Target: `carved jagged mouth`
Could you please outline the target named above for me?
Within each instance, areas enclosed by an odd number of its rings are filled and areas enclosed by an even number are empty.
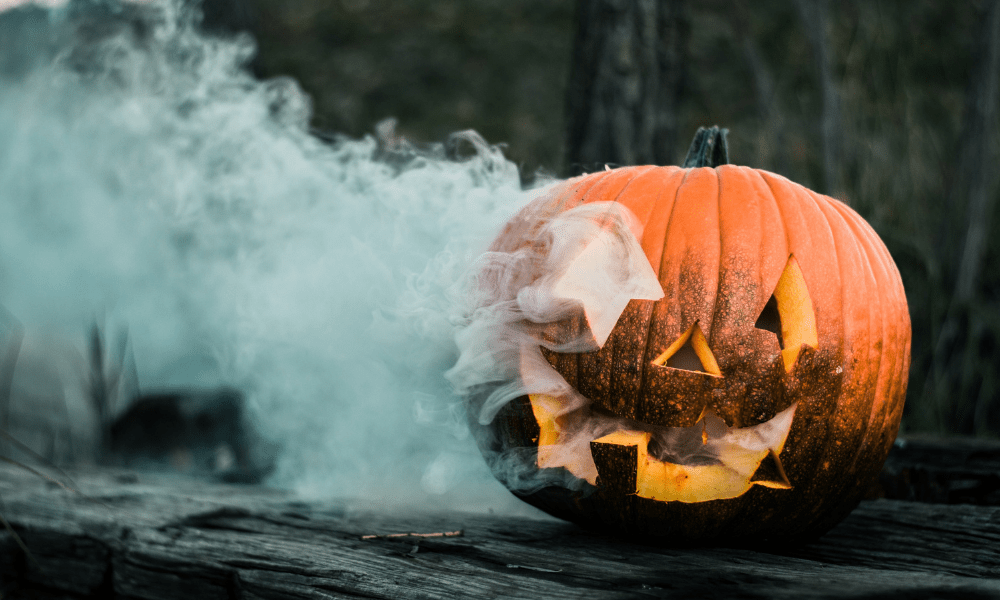
[[[699,502],[739,497],[755,485],[779,489],[791,489],[792,485],[785,473],[779,457],[789,434],[797,405],[791,406],[764,423],[744,428],[728,427],[722,419],[708,409],[692,427],[660,427],[596,413],[585,407],[569,413],[560,414],[563,403],[557,398],[542,394],[533,394],[528,396],[539,428],[537,467],[542,468],[565,468],[575,476],[597,486],[614,487],[628,494],[659,501]]]

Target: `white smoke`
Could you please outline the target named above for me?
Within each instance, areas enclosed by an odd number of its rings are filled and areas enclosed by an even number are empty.
[[[542,197],[520,217],[538,229],[527,239],[512,238],[515,248],[487,252],[480,260],[478,280],[469,296],[473,305],[468,321],[456,336],[461,354],[457,363],[446,375],[460,394],[469,395],[473,389],[490,384],[495,385],[476,417],[482,425],[490,423],[502,406],[514,398],[528,394],[546,394],[566,399],[563,411],[568,412],[588,403],[547,363],[540,350],[541,346],[559,352],[591,352],[603,346],[630,299],[658,300],[664,293],[639,243],[642,228],[633,214],[621,204],[609,202],[588,203],[561,213],[549,198]],[[575,318],[583,325],[575,335],[553,340],[551,332],[569,333],[575,329],[545,327]]]
[[[274,482],[316,495],[364,496],[382,502],[419,503],[442,494],[482,506],[508,506],[511,498],[493,481],[468,435],[459,401],[442,375],[456,360],[454,307],[468,272],[504,222],[535,194],[521,190],[517,168],[472,132],[459,136],[476,151],[464,161],[446,160],[440,148],[388,159],[374,138],[323,143],[308,133],[309,101],[292,80],[257,81],[243,67],[255,49],[250,38],[216,39],[200,34],[178,1],[131,5],[79,0],[57,9],[18,9],[2,15],[4,42],[0,47],[0,303],[37,337],[57,338],[83,349],[86,330],[94,320],[130,330],[140,387],[230,384],[246,391],[266,434],[284,445]]]

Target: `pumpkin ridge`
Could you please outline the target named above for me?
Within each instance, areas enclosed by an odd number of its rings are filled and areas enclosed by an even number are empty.
[[[661,277],[666,237],[673,216],[679,190],[688,174],[684,171],[680,182],[675,186],[672,200],[663,189],[657,195],[656,201],[652,205],[651,214],[659,210],[663,202],[670,202],[670,210],[663,229],[662,239],[654,240],[653,245],[660,247],[660,259],[655,268],[658,283],[663,286]],[[650,361],[650,343],[651,333],[656,312],[657,300],[651,307],[644,327],[643,344],[640,366],[638,393],[640,398],[646,397],[648,364]],[[669,179],[675,176],[671,169],[664,167],[657,167],[657,170]],[[648,232],[644,226],[643,237],[645,238]],[[649,223],[647,218],[643,223]],[[658,233],[657,238],[661,237]]]
[[[575,377],[571,384],[574,389],[579,389],[579,383],[581,375],[580,358],[579,353],[558,353],[557,362],[572,362],[575,370]],[[595,183],[589,187],[585,193],[574,197],[577,207],[585,202],[590,193],[608,176],[606,174],[594,179],[596,179]],[[576,332],[577,334],[581,333],[579,327]]]
[[[671,206],[671,213],[664,231],[664,246],[666,241],[667,235],[670,231],[676,213],[676,209],[681,190],[684,186],[692,170],[690,169],[685,169],[683,179],[677,187],[674,196],[674,200]],[[665,252],[661,257],[661,263],[657,270],[658,277],[662,274],[665,261],[666,261],[667,255]],[[663,287],[663,283],[661,279],[661,287]]]
[[[628,180],[611,202],[619,203],[626,207],[639,221],[639,222],[644,224],[649,216],[642,216],[635,214],[635,212],[624,203],[619,200],[622,196],[624,196],[629,187],[636,181],[649,173],[654,171],[660,167],[654,166],[635,167],[636,170],[642,170],[632,178]]]
[[[706,342],[711,348],[711,340],[715,337],[715,333],[718,321],[717,317],[720,293],[723,282],[723,277],[721,273],[723,261],[723,256],[724,238],[722,228],[723,221],[722,214],[723,180],[719,170],[717,167],[712,169],[717,179],[716,210],[716,217],[719,242],[719,248],[717,264],[715,271],[720,273],[716,283],[716,288],[714,296],[711,303],[713,307],[712,324],[707,333]]]
[[[766,185],[770,191],[770,196],[774,201],[778,209],[779,215],[782,212],[780,202],[778,202],[777,195],[769,177],[764,177],[762,172],[755,169],[754,171]],[[785,243],[786,249],[790,255],[791,253],[791,244],[790,235],[784,223],[784,219],[783,218],[779,220],[785,237]],[[775,175],[769,173],[767,175]]]
[[[610,349],[606,370],[610,373],[610,380],[603,404],[607,406],[632,407],[619,415],[635,419],[639,399],[642,395],[645,367],[643,355],[637,355],[632,340],[648,338],[647,328],[652,315],[652,308],[630,302],[621,316],[616,328],[609,339]],[[669,170],[653,166],[642,167],[637,175],[628,181],[613,201],[628,209],[643,226],[640,238],[644,237],[649,219],[659,201],[662,191],[657,194],[655,202],[639,202],[635,200],[644,197],[636,190],[636,186],[658,185],[663,178],[668,175]],[[622,202],[622,198],[634,200]],[[657,272],[657,282],[659,286],[659,277]]]
[[[837,381],[833,396],[839,400],[844,395],[845,381],[848,376],[854,377],[852,364],[845,368],[845,353],[847,349],[847,334],[846,323],[847,316],[846,287],[841,279],[839,283],[840,309],[840,317],[837,321],[840,330],[839,335],[840,349],[836,356],[841,368],[850,369]],[[842,442],[839,428],[835,428],[841,420],[841,416],[849,407],[838,401],[834,405],[827,418],[827,436],[816,456],[821,460],[828,462],[840,462],[842,457],[838,454],[831,457],[831,451]],[[815,206],[821,219],[816,219],[826,224],[833,242],[830,262],[835,271],[842,274],[843,267],[840,249],[832,225],[820,205],[822,199],[812,196],[810,190],[796,184],[794,191],[802,205],[810,202]],[[831,477],[835,478],[841,469],[836,464],[832,467],[815,473],[814,477],[806,485],[805,496],[827,494],[828,481]],[[801,506],[796,514],[806,511],[807,507]],[[846,500],[853,504],[856,500]]]
[[[806,236],[798,249],[794,248],[790,236],[787,242],[789,254],[795,254],[800,267],[817,259],[812,254],[830,252],[816,233],[816,226],[823,226],[823,237],[828,240],[833,248],[831,271],[837,275],[837,280],[824,283],[835,283],[840,306],[839,317],[832,320],[836,327],[824,337],[821,323],[830,321],[830,319],[821,319],[821,315],[817,312],[817,326],[820,339],[837,339],[840,343],[839,354],[843,354],[844,349],[845,331],[843,327],[844,307],[844,283],[840,277],[841,269],[836,245],[830,223],[823,213],[816,200],[808,195],[809,189],[781,177],[788,186],[786,194],[774,194],[783,221],[787,221],[792,213],[796,213],[806,232]],[[802,270],[815,306],[819,300],[817,296],[824,288],[834,287],[831,285],[818,285],[815,276],[810,283],[806,275],[807,271],[803,266]],[[766,176],[778,177],[768,172],[761,172]],[[844,356],[838,356],[841,361]]]
[[[610,402],[613,398],[613,391],[615,387],[613,374],[615,365],[614,358],[615,341],[622,332],[613,330],[604,348],[592,353],[583,354],[574,353],[578,381],[588,381],[599,384],[585,394],[592,403],[598,400]],[[650,166],[640,166],[611,171],[606,171],[600,182],[591,187],[586,196],[581,199],[581,203],[616,202],[627,208],[625,204],[618,201],[628,187],[640,176],[654,167]],[[613,194],[613,199],[609,201],[605,198]],[[585,391],[578,388],[581,393]]]
[[[712,336],[718,348],[720,365],[725,361],[728,366],[726,377],[735,376],[737,382],[744,380],[743,372],[750,367],[741,353],[749,352],[753,372],[768,372],[767,376],[747,382],[740,408],[740,423],[745,426],[766,421],[769,415],[782,410],[780,382],[770,376],[774,362],[769,360],[771,348],[780,355],[781,334],[764,336],[754,327],[762,309],[758,304],[765,304],[772,293],[765,274],[777,267],[775,257],[786,256],[783,236],[769,236],[765,224],[780,220],[773,199],[766,198],[770,191],[751,168],[733,166],[719,167],[723,187],[720,205],[720,231],[724,241],[721,248],[725,268],[721,274],[718,296],[719,304]],[[727,342],[735,339],[740,341],[731,344]]]
[[[598,176],[590,176],[582,175],[576,179],[573,186],[568,186],[562,204],[559,208],[563,210],[573,207],[582,203],[584,198],[590,193],[593,188],[600,184],[606,176],[607,171]],[[564,206],[568,202],[575,202],[574,206]],[[584,189],[579,189],[586,185]]]
[[[686,280],[691,281],[691,272],[697,273],[699,282],[714,277],[714,285],[698,285],[693,287],[698,292],[704,292],[704,295],[692,295],[687,288],[678,288],[683,292],[680,297],[688,300],[687,304],[681,303],[682,317],[687,313],[687,319],[700,321],[702,330],[710,333],[714,327],[721,262],[721,251],[722,239],[719,231],[720,227],[718,207],[721,181],[715,168],[701,168],[702,180],[697,183],[704,185],[716,185],[716,192],[703,200],[710,202],[713,196],[717,206],[714,211],[706,210],[704,220],[699,223],[706,229],[713,228],[717,231],[697,230],[696,242],[708,245],[716,242],[719,251],[707,252],[708,248],[699,246],[687,246],[683,255],[679,256],[683,283],[685,273],[689,274]],[[682,318],[681,324],[682,330],[691,324]],[[691,206],[695,206],[697,199],[692,198]],[[697,256],[697,260],[691,262],[692,255]],[[695,267],[694,271],[689,269]]]
[[[898,340],[893,328],[887,322],[887,304],[879,297],[880,319],[880,334],[879,365],[873,385],[874,391],[874,399],[870,424],[861,445],[855,462],[865,457],[877,454],[882,461],[890,448],[871,433],[885,430],[893,408],[894,391],[891,379],[898,367],[897,348]],[[872,253],[867,238],[861,241],[868,255]],[[882,278],[873,265],[872,269],[877,283]],[[851,470],[856,471],[858,467],[852,463]],[[857,230],[852,227],[852,232]]]
[[[766,297],[765,304],[775,292],[777,285],[781,280],[788,266],[788,262],[794,258],[798,264],[801,257],[795,258],[797,252],[793,247],[791,235],[785,223],[790,210],[797,213],[801,221],[808,223],[809,219],[800,208],[802,204],[800,194],[804,188],[785,178],[781,178],[788,189],[776,191],[771,182],[771,177],[781,177],[771,173],[761,171],[757,173],[766,184],[771,193],[771,197],[780,217],[779,221],[785,238],[785,260],[781,267],[780,274],[773,284],[768,281],[766,289],[771,289],[771,294]],[[786,195],[791,195],[795,200],[791,206],[787,206],[782,202]],[[843,340],[843,330],[840,331],[839,339]],[[816,306],[816,299],[813,299],[813,305]],[[843,297],[841,293],[841,305],[843,302]],[[763,310],[764,306],[762,304],[759,310]],[[817,318],[817,335],[819,325]],[[786,372],[791,372],[786,367]],[[810,296],[815,292],[809,292]],[[788,342],[783,340],[784,345]],[[819,351],[818,345],[815,350]]]
[[[764,292],[758,300],[753,313],[759,315],[769,300],[780,277],[783,267],[779,267],[774,283],[764,279],[765,274],[761,268],[759,283]],[[745,168],[751,177],[763,183],[769,194],[758,193],[758,197],[767,201],[780,216],[780,208],[774,196],[774,190],[756,169]],[[762,233],[760,243],[760,256],[764,256],[768,238],[769,224],[764,221],[766,217],[765,211],[761,209],[760,214],[761,223],[760,224]],[[783,219],[776,220],[781,230],[781,236],[784,241],[784,249],[781,254],[787,263],[787,257],[791,255],[789,251],[789,237]]]
[[[632,406],[632,415],[623,415],[635,419],[644,395],[644,385],[647,367],[646,354],[648,348],[650,324],[653,318],[655,303],[647,305],[630,303],[622,317],[620,324],[629,330],[621,332],[628,338],[641,340],[642,354],[636,354],[635,347],[641,344],[619,343],[614,344],[611,360],[612,369],[617,371],[612,377],[609,394],[616,403],[627,394],[630,399],[622,403]],[[663,184],[672,176],[672,169],[664,167],[650,167],[629,182],[627,188],[636,185],[640,185],[640,178],[649,177],[658,189],[654,201],[641,203],[644,214],[640,215],[628,203],[621,203],[636,216],[643,225],[642,238],[646,238],[650,217],[661,205],[666,194]],[[636,372],[628,374],[628,382],[620,369],[634,367]],[[659,272],[656,271],[657,281],[660,286]],[[624,189],[616,201],[626,193]]]
[[[911,353],[912,331],[905,290],[902,285],[901,275],[887,248],[877,235],[873,228],[858,215],[855,219],[858,223],[858,227],[868,231],[870,236],[879,241],[874,246],[886,266],[888,290],[894,299],[893,310],[898,326],[892,329],[900,334],[900,344],[902,348],[902,358],[897,366],[898,370],[893,379],[893,386],[901,388],[900,392],[890,397],[898,399],[893,405],[892,420],[896,425],[891,437],[886,443],[887,452],[897,432],[905,402],[905,394],[908,383],[907,377],[910,367]]]
[[[600,201],[607,195],[609,188],[613,190],[619,180],[626,179],[615,195],[615,199],[620,195],[622,190],[634,179],[634,172],[637,167],[627,167],[619,170],[605,171],[596,176],[597,181],[583,194],[579,195],[573,195],[578,199],[578,204],[585,204]],[[591,198],[591,195],[599,192],[602,199]]]
[[[710,190],[711,185],[718,187],[718,178],[713,168],[704,167],[687,169],[682,183],[678,188],[670,221],[664,237],[664,259],[661,263],[665,296],[660,302],[659,319],[653,326],[651,339],[647,341],[652,355],[646,357],[646,368],[651,370],[650,361],[672,343],[696,320],[700,322],[703,331],[709,331],[714,317],[714,304],[718,278],[718,263],[708,268],[715,250],[709,250],[711,244],[719,244],[717,234],[710,229],[719,225],[713,220],[715,212],[707,204],[717,197],[717,190]],[[698,403],[696,413],[702,410],[710,399],[708,389],[701,387],[708,384],[699,383],[693,388],[688,388],[684,396],[669,398],[674,406],[692,408]],[[723,411],[722,418],[730,425],[734,424],[730,414]],[[647,410],[647,414],[657,414],[652,411]]]
[[[640,386],[640,397],[647,398],[649,394],[648,387],[649,379],[648,365],[655,357],[650,357],[650,350],[654,331],[657,329],[653,326],[659,322],[658,315],[662,318],[666,297],[655,302],[651,316],[647,323],[643,356],[643,371]],[[666,250],[666,241],[675,217],[680,192],[688,178],[691,169],[683,169],[683,176],[674,190],[673,198],[670,205],[670,213],[663,231],[663,240],[656,242],[664,247],[657,269],[657,277],[662,289],[666,290],[663,277],[664,273],[664,265],[668,258]]]
[[[626,381],[623,370],[628,367],[622,364],[627,358],[622,351],[630,345],[621,339],[635,335],[629,322],[633,316],[634,302],[630,301],[621,315],[607,341],[609,348],[608,364],[605,369],[610,375],[604,404],[605,408],[614,405],[625,407],[631,407],[631,414],[627,409],[623,411],[614,411],[618,416],[635,419],[635,399],[641,386],[641,381]],[[636,214],[632,209],[620,200],[635,181],[653,169],[655,167],[636,167],[643,170],[635,176],[628,180],[611,202],[620,204],[634,216],[645,227],[645,219]]]
[[[902,281],[883,259],[885,248],[874,229],[843,203],[830,203],[834,211],[842,218],[865,257],[877,292],[888,289],[891,295],[885,299],[880,292],[873,295],[879,304],[879,347],[871,346],[879,361],[872,386],[873,401],[866,431],[856,448],[856,455],[846,469],[848,476],[855,481],[875,478],[888,453],[898,430],[899,419],[906,393],[905,361],[910,342],[906,338],[909,328],[906,305],[897,305],[897,288],[902,289]],[[908,322],[893,323],[892,316],[897,314]],[[846,478],[841,484],[841,489],[848,487]]]
[[[877,377],[882,363],[882,352],[875,348],[877,342],[882,341],[884,348],[884,341],[880,335],[876,337],[873,333],[873,314],[879,296],[871,291],[877,288],[877,282],[866,251],[862,246],[859,238],[838,210],[829,202],[821,202],[822,198],[816,198],[828,220],[839,219],[836,229],[842,230],[842,239],[837,240],[838,251],[843,246],[845,251],[851,245],[863,272],[858,274],[854,279],[865,288],[859,297],[868,298],[865,309],[867,334],[865,338],[865,359],[863,372],[872,373],[863,381],[859,382],[863,395],[858,393],[857,398],[862,401],[851,406],[865,419],[857,419],[861,430],[855,435],[858,441],[851,445],[855,451],[846,468],[849,472],[855,472],[859,459],[868,449],[867,444],[868,434],[877,417]],[[880,302],[877,306],[878,313],[882,314]],[[875,369],[871,369],[872,364],[879,365]],[[848,307],[845,301],[845,312]],[[852,273],[857,270],[849,269]]]
[[[709,342],[716,337],[716,331],[719,325],[719,300],[724,290],[725,277],[722,272],[724,253],[726,249],[723,213],[723,201],[726,191],[722,168],[716,167],[714,169],[718,182],[716,219],[718,223],[719,248],[716,272],[720,273],[717,281],[715,296],[713,300],[713,317],[711,329],[708,335]],[[748,501],[748,497],[743,494],[738,502],[734,502],[725,513],[719,511],[719,521],[716,528],[722,530],[734,527],[739,528],[739,524],[745,521],[754,512],[754,505],[752,501]],[[738,421],[732,424],[737,427],[745,427],[743,411],[739,410],[734,418]],[[751,268],[760,273],[760,263],[756,262]],[[764,237],[762,233],[760,245],[764,245]],[[780,461],[775,454],[775,458],[780,466]],[[759,210],[763,220],[763,210]],[[791,434],[791,425],[788,433]],[[759,258],[763,253],[758,253]]]
[[[907,341],[898,335],[897,328],[891,326],[888,316],[896,304],[898,298],[890,297],[884,303],[879,295],[882,336],[881,361],[875,384],[876,399],[879,403],[879,410],[877,414],[881,417],[874,431],[884,431],[888,422],[894,417],[899,398],[905,397],[905,378],[902,378],[903,392],[897,390],[900,367],[904,360],[905,356],[897,356],[900,345],[907,345]],[[879,290],[894,287],[886,284],[891,282],[896,274],[884,261],[880,245],[872,236],[874,232],[860,222],[849,212],[838,206],[836,208],[843,216],[869,256]],[[883,455],[888,453],[890,447],[883,442],[878,449]],[[870,444],[876,446],[881,440],[873,439]]]
[[[656,261],[648,252],[647,257],[656,274],[658,282],[660,281],[660,270],[665,248],[665,239],[676,196],[677,189],[681,186],[686,175],[685,170],[675,167],[658,167],[653,171],[660,176],[660,189],[657,193],[656,201],[650,204],[650,216],[662,211],[664,204],[669,202],[669,210],[663,223],[662,234],[656,233],[658,240],[649,239],[649,234],[652,230],[648,227],[650,218],[643,220],[644,226],[640,243],[646,251],[645,246],[650,246],[650,250],[655,252]],[[670,185],[673,185],[673,198],[668,195],[667,190]]]
[[[769,191],[767,197],[770,201],[780,217],[777,222],[781,228],[783,238],[785,242],[783,255],[785,263],[792,255],[790,234],[785,223],[784,215],[782,214],[781,205],[777,198],[777,195],[769,177],[763,177],[764,172],[754,169],[748,169],[761,181],[762,181]],[[756,309],[756,315],[761,312],[773,293],[784,269],[788,265],[784,264],[776,270],[777,276],[773,282],[761,280],[765,290],[771,290],[762,295],[764,301]],[[762,236],[761,241],[761,247],[763,248],[768,236]],[[767,231],[766,225],[762,222],[763,231]],[[763,211],[761,217],[763,220],[764,216]],[[767,172],[768,175],[776,175]]]
[[[799,411],[804,417],[811,415],[828,423],[821,431],[816,430],[806,431],[801,424],[797,428],[794,423],[790,436],[790,445],[793,449],[794,459],[787,462],[797,465],[796,473],[789,473],[792,483],[800,488],[800,499],[797,503],[784,506],[781,511],[783,520],[794,522],[810,510],[811,502],[803,501],[823,492],[816,487],[816,471],[826,458],[826,453],[830,445],[836,441],[829,424],[836,411],[836,404],[830,405],[830,398],[838,399],[843,390],[839,381],[835,389],[827,389],[824,395],[801,404]],[[797,227],[809,233],[809,228],[814,225],[808,215],[802,210],[803,198],[801,194],[803,187],[785,178],[766,171],[757,171],[770,189],[786,232],[786,249],[790,255],[801,254],[803,250],[815,250],[806,254],[814,254],[817,243],[811,235],[799,245],[795,244],[790,228]],[[833,353],[842,360],[844,333],[841,322],[836,321],[834,331],[827,328],[818,331],[821,339],[834,339],[838,341],[840,348],[825,348],[826,353]],[[798,480],[798,475],[807,473],[813,476],[811,480],[804,481]],[[810,436],[791,444],[792,436]],[[802,364],[804,353],[800,353],[796,366]],[[814,360],[819,358],[821,347],[812,356]],[[805,454],[803,448],[807,445],[813,449]],[[815,295],[815,280],[809,291]],[[798,368],[797,378],[805,374]],[[805,259],[799,255],[800,266]],[[820,300],[814,296],[814,306]],[[804,201],[813,202],[807,195]],[[817,313],[817,327],[821,327]],[[810,256],[807,260],[816,260]],[[837,270],[839,277],[839,264]]]

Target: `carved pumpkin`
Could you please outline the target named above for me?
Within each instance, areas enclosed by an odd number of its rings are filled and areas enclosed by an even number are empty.
[[[558,517],[624,534],[665,536],[674,541],[720,542],[799,541],[821,534],[851,511],[876,477],[896,435],[904,401],[909,362],[910,325],[903,287],[897,270],[884,245],[866,222],[848,206],[766,171],[722,164],[695,168],[643,166],[608,170],[564,181],[516,215],[495,240],[490,257],[513,257],[482,271],[479,308],[507,306],[508,333],[487,335],[487,354],[500,362],[518,355],[506,378],[470,390],[472,423],[495,474],[519,497]],[[700,130],[687,163],[725,162],[724,130]],[[560,249],[566,229],[550,227],[572,215],[591,223],[590,233]],[[618,272],[608,266],[619,260],[635,262]],[[501,348],[516,329],[522,341]],[[532,308],[540,302],[559,308],[547,311]]]

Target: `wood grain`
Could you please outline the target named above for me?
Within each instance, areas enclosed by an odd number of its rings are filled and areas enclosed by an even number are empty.
[[[100,470],[71,472],[84,498],[9,465],[0,465],[0,509],[32,552],[29,560],[7,532],[0,533],[0,592],[3,598],[264,599],[321,598],[382,598],[396,600],[435,598],[752,598],[1000,598],[1000,506],[950,505],[884,499],[865,501],[846,520],[818,541],[799,548],[764,551],[745,548],[671,548],[595,534],[560,521],[483,514],[376,511],[356,502],[305,502],[275,490],[210,483],[179,477]],[[446,533],[439,537],[387,536],[400,533]]]

